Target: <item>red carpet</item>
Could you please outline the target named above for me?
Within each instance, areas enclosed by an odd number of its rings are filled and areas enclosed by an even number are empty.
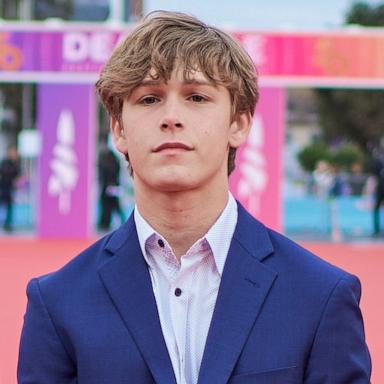
[[[16,384],[16,369],[19,337],[26,303],[25,288],[29,278],[57,269],[93,241],[43,241],[34,239],[16,238],[0,238],[0,384]],[[322,257],[339,266],[359,276],[363,286],[363,295],[361,305],[365,319],[366,334],[372,357],[373,365],[372,384],[379,384],[384,383],[384,307],[383,303],[384,283],[384,244],[324,244],[307,243],[305,246]]]

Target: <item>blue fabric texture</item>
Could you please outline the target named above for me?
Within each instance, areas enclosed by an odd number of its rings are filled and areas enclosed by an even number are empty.
[[[248,214],[239,203],[239,217],[224,269],[200,370],[198,384],[251,383],[278,384],[366,384],[370,382],[371,361],[365,340],[362,316],[359,308],[360,284],[356,277],[327,263],[283,236],[269,229]],[[111,384],[140,383],[176,384],[171,363],[162,333],[149,273],[140,248],[132,215],[121,228],[95,243],[58,271],[32,280],[27,287],[28,302],[21,339],[18,370],[18,384],[68,384]]]

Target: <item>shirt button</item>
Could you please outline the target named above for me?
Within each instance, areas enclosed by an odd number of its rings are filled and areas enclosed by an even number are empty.
[[[179,297],[181,295],[182,291],[180,288],[176,288],[174,292],[175,296]]]
[[[165,245],[163,240],[161,239],[158,240],[158,245],[162,248],[164,248]]]

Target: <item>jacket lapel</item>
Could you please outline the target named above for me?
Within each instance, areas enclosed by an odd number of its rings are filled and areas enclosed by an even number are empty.
[[[169,356],[163,336],[152,287],[150,275],[139,244],[132,214],[127,223],[113,234],[105,249],[113,256],[99,269],[99,274],[116,308],[141,352],[156,382],[163,383],[176,383],[171,362]]]
[[[239,205],[239,214],[238,221],[228,254],[222,277],[218,295],[207,339],[199,374],[198,384],[223,383],[227,382],[266,297],[277,275],[276,273],[260,262],[274,251],[266,230],[264,226],[253,218]]]

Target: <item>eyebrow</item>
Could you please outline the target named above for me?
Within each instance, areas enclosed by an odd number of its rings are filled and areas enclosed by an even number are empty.
[[[186,79],[182,84],[189,85],[211,86],[216,87],[216,84],[210,81],[206,80],[190,79]],[[165,81],[162,79],[157,80],[149,79],[145,79],[136,87],[146,87],[157,86]]]
[[[195,85],[199,85],[212,86],[216,87],[216,84],[214,82],[206,80],[188,79],[184,81],[185,84],[190,85],[190,84]]]

